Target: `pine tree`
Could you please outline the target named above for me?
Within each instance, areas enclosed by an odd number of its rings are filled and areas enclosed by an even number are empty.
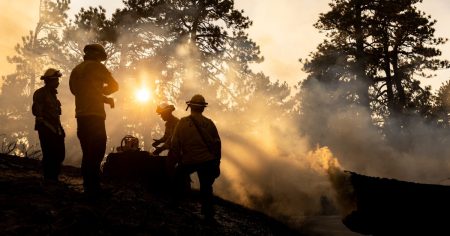
[[[308,99],[308,86],[313,83],[308,80],[315,80],[324,85],[329,94],[328,98],[334,106],[347,106],[360,105],[370,110],[371,117],[376,124],[385,128],[388,133],[392,130],[401,130],[408,127],[408,116],[427,113],[431,103],[431,97],[430,88],[420,86],[419,78],[430,77],[430,71],[449,67],[448,61],[439,59],[441,53],[435,46],[445,43],[446,39],[434,37],[434,26],[436,22],[419,10],[416,6],[421,0],[402,0],[398,1],[384,0],[375,1],[363,0],[335,0],[330,5],[331,11],[320,15],[319,21],[315,25],[319,30],[327,32],[327,39],[317,47],[317,51],[312,54],[311,59],[306,61],[304,68],[309,74],[307,81],[303,83],[305,102],[314,102],[314,98]],[[311,105],[303,104],[304,108]]]
[[[41,81],[37,80],[47,67],[54,66],[58,67],[58,59],[62,56],[60,32],[65,25],[67,17],[66,13],[69,8],[70,0],[58,0],[56,1],[41,1],[40,18],[34,30],[29,32],[27,36],[22,37],[22,42],[15,46],[16,55],[7,58],[8,62],[15,65],[16,69],[15,73],[1,77],[3,81],[0,97],[0,118],[3,124],[9,124],[3,127],[5,134],[11,135],[28,145],[32,144],[34,140],[28,140],[28,133],[34,129],[28,125],[33,123],[30,108],[32,101],[32,96]]]

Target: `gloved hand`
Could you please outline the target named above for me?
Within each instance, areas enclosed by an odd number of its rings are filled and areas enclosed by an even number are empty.
[[[161,142],[161,141],[154,139],[153,138],[154,142],[153,141],[152,146],[156,148]]]
[[[110,97],[106,98],[106,99],[105,103],[110,105],[110,108],[114,108],[115,107],[115,103],[113,98],[108,98]]]
[[[159,155],[162,151],[166,150],[162,147],[158,147],[151,153],[154,155]]]

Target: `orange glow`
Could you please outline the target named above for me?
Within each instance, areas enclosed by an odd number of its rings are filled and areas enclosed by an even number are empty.
[[[135,96],[136,100],[139,102],[145,103],[149,101],[151,97],[151,93],[149,89],[146,87],[142,87],[137,90],[136,89]]]

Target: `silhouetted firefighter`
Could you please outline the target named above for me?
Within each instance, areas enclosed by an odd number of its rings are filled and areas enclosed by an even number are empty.
[[[159,139],[154,139],[152,146],[156,148],[153,152],[154,155],[159,155],[162,151],[167,150],[170,148],[172,136],[176,126],[179,121],[180,120],[171,113],[175,110],[175,107],[166,103],[163,103],[158,106],[157,107],[156,111],[161,117],[161,119],[165,121],[165,131],[163,137]],[[163,144],[160,146],[158,145]]]
[[[186,177],[192,173],[197,172],[200,183],[200,189],[202,208],[202,213],[207,221],[214,221],[213,196],[213,184],[215,180],[220,174],[221,144],[220,138],[216,127],[213,121],[202,115],[207,103],[202,95],[194,95],[191,100],[186,102],[187,106],[186,111],[190,106],[191,110],[191,115],[181,119],[175,129],[172,141],[171,150],[173,157],[177,161],[177,165],[175,175],[176,186],[179,192],[184,188]],[[180,194],[176,194],[175,196],[180,196]]]
[[[36,90],[33,96],[32,114],[36,116],[35,129],[38,133],[43,156],[42,160],[44,181],[58,181],[58,176],[60,172],[62,162],[65,158],[65,146],[64,142],[65,134],[60,122],[61,108],[61,104],[56,95],[59,84],[59,79],[62,75],[57,69],[49,68],[40,79],[44,81],[45,85],[37,90]]]
[[[114,108],[114,100],[105,96],[113,93],[118,90],[118,84],[106,67],[101,62],[107,60],[107,55],[103,46],[96,44],[89,44],[84,47],[84,61],[74,68],[70,76],[70,90],[75,96],[76,113],[77,123],[77,133],[81,146],[83,154],[81,167],[82,171],[84,192],[95,197],[100,191],[100,165],[105,153],[107,136],[106,135],[105,123],[106,115],[104,107],[104,103],[109,104],[111,108]]]

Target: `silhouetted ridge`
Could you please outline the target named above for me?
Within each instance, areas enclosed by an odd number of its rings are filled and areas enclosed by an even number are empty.
[[[378,235],[435,235],[432,233],[439,233],[439,235],[450,235],[450,228],[448,225],[450,219],[449,215],[450,211],[450,186],[414,183],[392,179],[372,177],[366,176],[351,172],[347,172],[350,176],[350,180],[356,202],[356,209],[344,218],[343,223],[353,231],[365,234]]]

